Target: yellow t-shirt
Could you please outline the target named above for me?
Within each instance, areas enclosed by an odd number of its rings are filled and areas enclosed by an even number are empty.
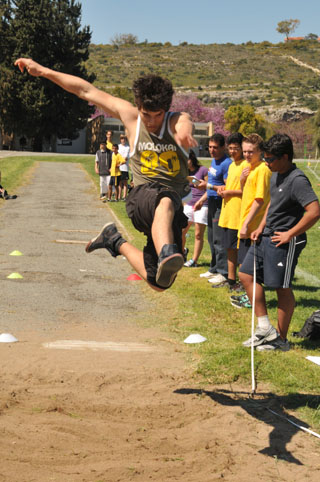
[[[254,200],[257,199],[263,199],[263,203],[260,209],[248,226],[248,239],[253,231],[258,228],[270,200],[270,180],[272,173],[265,163],[262,161],[250,167],[251,171],[244,186],[241,205],[239,229],[240,230],[245,220],[249,213]]]
[[[231,196],[233,197],[223,198],[221,211],[219,219],[219,226],[225,228],[236,230],[239,230],[239,225],[241,205],[241,197],[237,196]],[[245,160],[243,159],[239,161],[234,161],[230,164],[228,172],[228,176],[226,182],[226,190],[241,190],[240,179],[241,173],[244,168],[251,165]]]
[[[110,141],[106,141],[106,147],[110,150],[112,151],[113,143]]]
[[[126,162],[124,158],[119,153],[117,154],[113,153],[112,156],[112,162],[110,172],[111,176],[120,176],[121,174],[121,172],[119,168],[120,165]]]

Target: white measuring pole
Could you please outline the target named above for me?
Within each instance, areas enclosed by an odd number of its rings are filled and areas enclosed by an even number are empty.
[[[255,377],[254,366],[254,334],[255,312],[255,308],[256,286],[256,242],[254,239],[253,244],[254,257],[253,276],[253,283],[252,304],[252,312],[251,333],[251,367],[252,389],[252,394],[254,394],[256,389]]]

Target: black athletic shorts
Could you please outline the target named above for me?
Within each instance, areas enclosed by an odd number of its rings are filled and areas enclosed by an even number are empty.
[[[109,185],[112,186],[118,186],[120,183],[120,176],[111,176],[110,179]]]
[[[252,244],[252,242],[250,238],[246,239],[240,239],[239,245],[238,258],[238,262],[241,266]]]
[[[177,244],[179,251],[182,255],[182,231],[188,224],[188,219],[183,212],[183,207],[180,196],[174,191],[157,183],[151,183],[149,184],[139,185],[131,190],[126,201],[126,207],[127,213],[135,228],[140,232],[144,233],[147,237],[147,243],[143,251],[145,268],[147,272],[147,279],[149,283],[163,289],[156,282],[156,276],[158,265],[158,257],[153,242],[151,234],[151,227],[153,222],[155,210],[160,201],[163,197],[169,197],[174,204],[175,214],[172,227],[174,236],[174,243]]]
[[[237,249],[238,237],[237,238],[238,230],[226,228],[220,228],[223,230],[222,233],[222,237],[221,242],[222,240],[222,246],[226,249]]]
[[[239,271],[253,276],[254,261],[256,264],[256,276],[257,282],[263,284],[268,287],[276,289],[283,288],[290,288],[291,286],[299,256],[306,245],[306,236],[303,234],[291,239],[289,243],[276,247],[276,243],[271,240],[271,236],[264,236],[257,242],[255,247],[251,246]]]
[[[120,180],[123,181],[127,180],[129,179],[129,175],[128,171],[121,171],[121,175]]]

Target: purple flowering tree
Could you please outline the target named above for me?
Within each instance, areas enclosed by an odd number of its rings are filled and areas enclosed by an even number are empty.
[[[222,106],[218,105],[213,108],[208,107],[203,105],[196,95],[192,94],[184,95],[186,94],[178,94],[174,95],[170,111],[185,112],[189,113],[191,117],[193,122],[213,122],[214,126],[214,133],[220,133],[225,136],[230,133],[225,129],[224,109]]]

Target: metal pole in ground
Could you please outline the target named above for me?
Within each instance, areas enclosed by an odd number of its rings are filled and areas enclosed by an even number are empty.
[[[253,282],[252,305],[252,310],[251,333],[251,368],[252,388],[251,393],[252,397],[255,393],[256,389],[255,377],[254,366],[254,334],[255,312],[255,308],[256,286],[256,241],[253,241],[254,258],[253,275]]]

